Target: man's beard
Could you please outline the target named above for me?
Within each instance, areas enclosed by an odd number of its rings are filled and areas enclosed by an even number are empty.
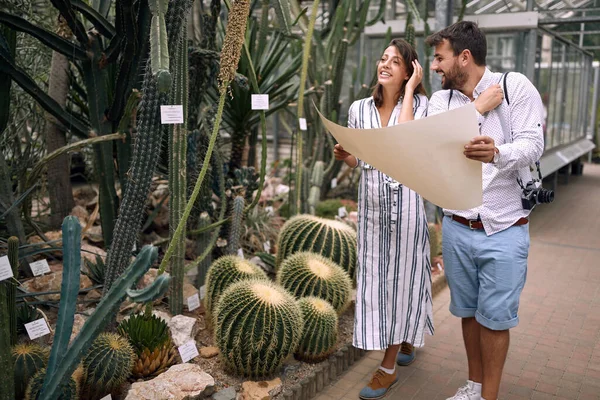
[[[467,74],[461,70],[456,62],[451,69],[451,70],[444,74],[444,80],[443,78],[442,88],[445,90],[451,89],[460,90],[464,86],[468,79]]]

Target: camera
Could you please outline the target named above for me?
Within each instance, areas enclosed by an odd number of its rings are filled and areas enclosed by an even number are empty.
[[[554,194],[553,190],[544,189],[541,185],[541,182],[538,180],[533,180],[529,182],[523,187],[522,200],[522,205],[524,209],[528,210],[532,210],[537,204],[546,203],[551,203],[554,199]]]

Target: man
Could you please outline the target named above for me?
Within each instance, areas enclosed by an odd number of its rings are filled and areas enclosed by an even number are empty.
[[[468,210],[444,210],[443,233],[443,256],[451,297],[450,312],[462,320],[462,332],[468,360],[469,377],[466,384],[450,400],[496,400],[509,344],[509,329],[517,326],[519,298],[525,282],[529,245],[528,210],[523,209],[521,198],[522,190],[517,180],[520,176],[526,184],[531,177],[528,167],[539,159],[544,149],[542,128],[543,108],[539,93],[524,75],[514,72],[505,76],[507,93],[503,93],[503,75],[489,71],[485,63],[487,49],[485,36],[475,23],[465,21],[454,24],[427,38],[426,43],[436,49],[431,69],[441,75],[443,89],[433,94],[429,104],[429,116],[473,102],[476,108],[480,134],[465,145],[464,153],[467,158],[482,162],[483,186],[483,206]]]

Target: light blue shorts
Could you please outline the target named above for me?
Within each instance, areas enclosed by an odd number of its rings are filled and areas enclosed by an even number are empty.
[[[443,221],[443,257],[446,276],[451,294],[450,313],[461,318],[475,317],[480,324],[492,330],[505,330],[517,326],[519,299],[526,280],[529,245],[529,224],[514,226],[488,237],[483,230],[474,230],[446,216]]]

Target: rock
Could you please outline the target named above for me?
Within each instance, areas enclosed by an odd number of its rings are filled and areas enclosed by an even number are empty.
[[[125,399],[126,400],[184,400],[200,399],[211,395],[214,390],[215,381],[213,377],[203,371],[199,365],[186,363],[172,366],[168,371],[149,381],[133,383]]]
[[[22,283],[22,285],[27,292],[41,292],[60,291],[62,282],[63,271],[58,271],[31,279]],[[80,282],[80,289],[88,288],[93,286],[93,282],[85,275],[81,275]],[[38,296],[40,300],[53,300],[55,301],[60,299],[60,294],[52,294],[48,295],[44,295]]]
[[[216,347],[211,347],[213,346],[209,347],[202,347],[199,352],[201,357],[204,358],[212,358],[218,355],[220,350]]]
[[[70,344],[78,334],[82,328],[84,324],[87,319],[87,317],[78,313],[74,316],[73,330],[70,339]]]
[[[166,312],[161,311],[157,310],[153,310],[152,314],[157,317],[163,319],[167,324],[171,321],[172,317]]]
[[[196,325],[197,319],[181,315],[177,315],[171,319],[168,323],[170,329],[173,342],[177,347],[181,346],[191,340],[194,339],[198,331],[198,326]]]
[[[183,298],[184,306],[188,308],[188,298],[198,293],[198,290],[191,284],[187,282],[184,282],[183,289]]]
[[[232,387],[228,387],[214,394],[213,393],[212,399],[215,400],[232,400],[236,399],[236,392],[234,388]]]
[[[282,382],[280,378],[276,378],[270,381],[247,381],[242,383],[242,400],[262,400],[271,399],[280,393],[282,388]]]
[[[102,229],[100,225],[96,225],[98,226],[93,226],[83,233],[83,237],[87,239],[90,242],[96,244],[100,244],[100,245],[104,243],[104,238],[102,234]]]
[[[84,299],[87,300],[96,300],[101,298],[102,296],[101,292],[95,289],[90,291],[85,295]]]
[[[159,184],[152,194],[154,198],[161,198],[168,194],[169,190],[168,184],[164,184],[162,183],[160,184]]]
[[[158,274],[158,269],[154,268],[152,268],[148,270],[148,271],[138,282],[137,288],[140,289],[144,288],[151,284],[156,278]]]
[[[76,188],[73,192],[73,196],[76,204],[84,207],[91,201],[97,197],[97,193],[92,187],[88,186],[83,186]]]
[[[81,248],[82,250],[81,255],[83,259],[86,259],[95,263],[96,261],[96,254],[99,255],[105,260],[107,255],[106,251],[98,247],[90,245],[90,244],[83,242],[82,241]],[[82,259],[82,263],[83,265],[83,261]]]
[[[88,222],[89,218],[89,214],[87,210],[82,206],[81,205],[77,205],[71,210],[71,215],[77,217],[79,221],[82,228],[86,226]]]

